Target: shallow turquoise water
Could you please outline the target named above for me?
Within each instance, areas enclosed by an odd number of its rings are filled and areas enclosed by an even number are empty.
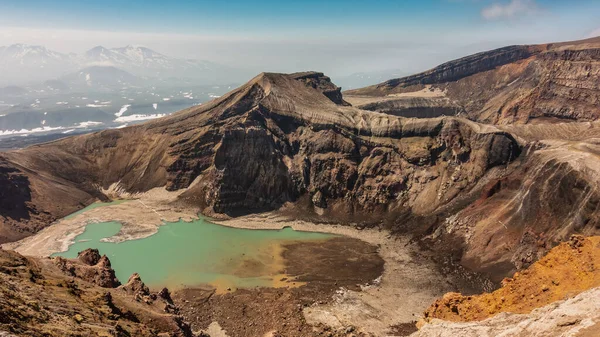
[[[85,231],[77,237],[67,252],[54,254],[69,258],[75,258],[79,252],[88,248],[98,248],[100,253],[108,256],[119,280],[124,283],[132,273],[138,272],[146,284],[154,288],[165,286],[173,288],[203,284],[211,284],[224,288],[271,286],[281,278],[280,244],[292,241],[315,240],[325,240],[334,236],[327,234],[295,231],[289,227],[279,230],[253,230],[224,227],[201,219],[196,221],[167,223],[159,228],[157,233],[147,238],[116,243],[100,242],[101,239],[111,237],[119,232],[121,224],[114,222],[95,223],[87,225]]]

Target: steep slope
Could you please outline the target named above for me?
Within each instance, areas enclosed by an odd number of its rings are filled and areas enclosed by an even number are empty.
[[[600,270],[598,266],[600,259],[600,237],[586,237],[575,235],[569,241],[561,244],[553,249],[544,257],[527,269],[503,280],[501,288],[493,292],[479,295],[467,296],[456,293],[449,293],[434,303],[425,311],[423,319],[418,324],[422,328],[412,336],[498,336],[527,336],[531,335],[548,336],[596,336],[600,330],[599,300],[600,288]]]
[[[166,289],[157,294],[150,293],[138,276],[133,275],[127,284],[119,287],[118,283],[111,282],[114,273],[106,256],[100,257],[97,250],[88,250],[80,253],[79,258],[74,260],[66,260],[61,258],[41,259],[25,257],[13,252],[0,249],[0,336],[156,336],[165,334],[171,336],[192,336],[189,326],[176,313],[179,309],[174,306]]]
[[[362,108],[410,117],[410,109],[404,106],[408,104],[421,106],[425,111],[430,111],[428,105],[434,104],[439,111],[440,101],[445,102],[446,114],[460,114],[477,121],[496,124],[523,123],[550,120],[568,120],[589,121],[598,119],[600,114],[600,38],[564,43],[525,46],[513,46],[480,53],[443,64],[426,72],[402,78],[390,80],[377,85],[345,92],[350,102]],[[439,93],[432,99],[431,92]],[[364,104],[365,98],[370,98],[370,102]],[[432,114],[424,112],[426,118]],[[421,102],[414,100],[420,98]]]
[[[600,237],[586,237],[575,235],[569,240],[552,249],[548,254],[524,271],[517,273],[511,278],[507,278],[502,281],[502,287],[494,292],[471,296],[465,296],[455,293],[449,293],[435,303],[431,305],[424,315],[425,320],[440,319],[454,321],[467,321],[482,320],[502,312],[528,313],[533,309],[576,295],[591,288],[600,287],[600,271],[598,267],[600,260]]]
[[[456,117],[412,119],[358,109],[347,105],[336,86],[320,73],[261,74],[246,84],[216,100],[143,125],[69,138],[1,155],[2,203],[1,241],[6,242],[28,236],[61,217],[97,199],[108,199],[100,190],[112,189],[133,193],[159,188],[178,192],[177,202],[214,216],[232,216],[277,209],[299,218],[386,227],[397,233],[416,235],[427,247],[436,250],[443,262],[459,263],[471,270],[486,272],[497,281],[517,270],[526,267],[573,233],[596,234],[600,229],[599,195],[600,159],[593,140],[545,140],[533,142],[534,136],[549,132],[540,125],[529,125],[512,135],[506,130]],[[557,125],[557,130],[569,130]]]
[[[510,167],[511,171],[502,178],[488,181],[477,201],[450,217],[433,233],[434,241],[443,242],[450,237],[460,238],[465,245],[465,252],[461,259],[461,264],[468,267],[490,272],[498,282],[506,275],[530,265],[559,243],[567,240],[572,233],[581,233],[585,235],[598,235],[600,231],[600,211],[599,207],[600,193],[600,161],[597,138],[586,141],[550,140],[529,143],[524,150],[524,154]]]
[[[569,336],[586,337],[594,337],[600,335],[600,302],[598,298],[600,294],[600,288],[595,288],[574,297],[556,302],[535,310],[529,314],[502,313],[483,321],[473,322],[450,322],[435,319],[410,337],[427,337],[431,336],[444,337],[462,336],[467,337],[491,337],[502,336],[509,337],[532,336],[557,337]]]
[[[393,221],[400,214],[429,214],[451,201],[463,190],[465,194],[490,169],[508,162],[518,156],[519,148],[512,137],[501,131],[459,119],[441,118],[424,121],[410,120],[349,107],[341,98],[338,88],[320,73],[261,74],[245,85],[214,101],[144,125],[70,138],[2,155],[4,188],[18,191],[19,199],[8,193],[3,195],[3,241],[25,236],[97,198],[103,199],[100,189],[116,183],[125,191],[138,192],[164,186],[168,190],[186,190],[179,199],[209,214],[222,213],[233,215],[275,208],[292,201],[297,209],[339,220]]]

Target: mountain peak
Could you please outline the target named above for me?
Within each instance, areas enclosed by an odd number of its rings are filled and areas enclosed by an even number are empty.
[[[96,46],[90,49],[89,51],[102,50],[108,50],[108,49],[100,45]]]
[[[46,47],[38,45],[31,45],[19,43],[2,48],[2,54],[0,57],[12,59],[33,59],[33,63],[42,63],[48,60],[54,59],[57,60],[63,59],[67,57],[66,55],[53,51],[47,49]]]
[[[0,81],[1,85],[22,84],[38,81],[42,82],[50,78],[57,78],[76,71],[91,65],[115,66],[137,76],[155,79],[179,78],[192,79],[203,85],[211,84],[211,85],[239,82],[241,78],[238,70],[214,63],[198,60],[187,60],[167,56],[141,45],[130,44],[122,47],[112,48],[101,45],[97,45],[81,54],[64,54],[44,47],[19,43],[8,46],[0,46],[0,69],[3,75]]]
[[[36,45],[22,44],[24,43],[16,43],[18,44],[13,44],[6,47],[6,50],[27,50],[31,51],[35,50],[40,51],[48,51],[44,46]]]
[[[90,49],[85,53],[87,57],[88,56],[90,56],[99,55],[108,52],[108,49],[102,46],[98,45]]]
[[[316,89],[315,93],[319,92],[324,95],[335,104],[342,105],[349,105],[341,98],[341,89],[334,84],[328,76],[321,72],[310,71],[300,72],[287,74],[283,73],[263,72],[258,75],[248,82],[245,86],[257,84],[261,86],[266,93],[270,93],[275,87],[278,94],[292,94],[293,88],[298,85],[297,82],[301,83],[308,88]],[[295,94],[300,95],[298,91]],[[289,90],[291,92],[285,92]]]
[[[142,45],[134,44],[129,44],[122,48],[125,49],[148,49],[148,50],[150,49]],[[120,48],[116,48],[114,49],[118,49]]]
[[[7,47],[18,48],[33,48],[46,49],[45,47],[38,45],[32,45],[21,43],[17,43],[9,46]]]
[[[341,97],[340,88],[331,82],[329,78],[322,73],[316,72],[305,72],[288,74],[282,73],[262,72],[240,87],[210,102],[189,109],[149,124],[151,128],[157,127],[164,128],[176,133],[203,125],[209,120],[216,118],[223,120],[244,115],[253,116],[249,120],[254,118],[254,112],[259,111],[266,115],[275,115],[319,123],[335,123],[342,124],[347,123],[347,115],[357,114],[357,109],[352,108]]]

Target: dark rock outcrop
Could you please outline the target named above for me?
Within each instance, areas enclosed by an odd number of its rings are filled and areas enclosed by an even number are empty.
[[[320,73],[301,73],[297,74],[261,74],[245,85],[210,103],[183,111],[168,118],[134,127],[71,138],[6,154],[7,165],[27,167],[28,172],[38,172],[44,175],[27,175],[42,193],[55,186],[47,177],[58,177],[81,194],[98,195],[98,185],[106,188],[117,181],[128,192],[144,191],[163,185],[169,190],[188,189],[181,196],[181,200],[199,207],[207,213],[223,213],[234,215],[277,208],[287,202],[299,202],[300,207],[313,207],[310,202],[302,202],[303,198],[320,191],[319,206],[328,205],[323,216],[347,220],[354,216],[368,218],[375,222],[399,213],[429,213],[455,198],[460,190],[472,185],[492,167],[508,163],[519,154],[519,147],[509,135],[498,130],[481,132],[479,125],[460,119],[442,118],[421,122],[359,110],[346,105],[328,94],[339,89]],[[32,195],[32,204],[39,204],[40,195]],[[448,183],[442,181],[453,175],[455,179]],[[57,217],[65,214],[48,211]],[[442,183],[448,185],[436,193]],[[64,189],[57,191],[65,195],[68,191]]]
[[[87,249],[83,251],[78,253],[78,259],[83,263],[89,266],[93,266],[99,263],[103,256],[100,255],[98,250],[96,249]],[[110,266],[110,263],[107,264]],[[103,257],[106,258],[106,256]]]
[[[377,101],[360,105],[358,106],[362,109],[384,113],[409,118],[433,118],[443,116],[456,116],[464,112],[462,107],[452,102],[446,98],[441,98],[410,97],[406,98],[400,98]]]
[[[145,303],[136,301],[133,295],[121,290],[96,285],[97,278],[86,273],[81,267],[95,268],[107,262],[95,250],[87,250],[74,260],[24,257],[17,253],[0,249],[0,317],[0,335],[33,336],[164,336],[193,337],[188,324],[178,315],[163,311],[164,303]],[[171,311],[176,313],[177,309],[171,304]]]
[[[305,72],[299,73],[292,74],[293,78],[304,83],[307,86],[316,89],[320,91],[328,98],[333,102],[340,105],[349,105],[349,103],[345,102],[342,97],[341,88],[337,86],[331,82],[330,78],[319,72]]]
[[[141,279],[140,275],[137,273],[133,273],[130,277],[127,283],[120,286],[120,289],[122,289],[126,292],[137,297],[144,297],[150,295],[150,290]]]
[[[72,260],[59,257],[54,258],[55,265],[61,270],[69,275],[76,277],[104,288],[114,288],[120,285],[119,281],[116,277],[109,260],[105,255],[101,256],[100,255],[97,249],[86,249],[85,251],[78,253],[78,260]]]
[[[404,87],[419,85],[435,84],[456,81],[477,73],[488,71],[507,64],[512,63],[528,58],[536,53],[536,49],[528,46],[509,46],[486,52],[482,52],[445,63],[430,70],[425,72],[403,78],[390,80],[378,85],[374,88],[382,93],[399,86]]]

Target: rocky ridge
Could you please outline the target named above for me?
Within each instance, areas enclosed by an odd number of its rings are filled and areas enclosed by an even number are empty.
[[[454,112],[480,122],[498,124],[523,123],[545,121],[593,121],[600,117],[598,106],[600,102],[600,62],[600,37],[586,40],[553,44],[507,47],[477,54],[443,64],[428,71],[415,75],[387,81],[377,85],[345,92],[346,98],[351,102],[359,98],[370,97],[393,99],[402,102],[402,96],[408,93],[417,93],[426,89],[440,90],[447,101],[446,105],[448,113]],[[389,100],[384,104],[357,105],[360,107],[376,111],[389,111]],[[391,110],[396,114],[403,115],[407,110],[400,104]],[[432,99],[421,93],[422,105],[425,109]]]
[[[339,89],[322,74],[309,72],[293,74],[262,73],[243,86],[207,104],[182,111],[172,116],[138,126],[69,138],[0,155],[0,162],[4,170],[0,178],[10,182],[4,189],[15,192],[0,195],[0,202],[10,204],[12,211],[2,214],[2,242],[27,236],[96,199],[107,200],[102,191],[113,187],[130,195],[157,187],[181,192],[177,201],[212,216],[232,216],[284,207],[289,214],[312,220],[359,223],[363,226],[384,226],[395,232],[422,236],[427,246],[475,271],[490,273],[498,281],[518,269],[526,267],[573,232],[596,233],[598,212],[594,206],[598,166],[589,141],[581,142],[579,148],[586,151],[572,152],[562,143],[547,140],[535,143],[523,138],[524,129],[514,137],[510,131],[456,117],[412,119],[358,109],[347,104],[339,95]],[[537,201],[551,198],[560,203],[570,200],[570,206],[559,209]],[[554,179],[551,184],[540,184],[546,177]],[[557,186],[562,186],[563,194],[554,193]],[[568,190],[575,181],[582,187]],[[526,202],[538,207],[521,207]]]
[[[104,288],[114,288],[121,285],[119,281],[116,277],[114,271],[111,267],[110,260],[104,255],[101,257],[97,249],[88,249],[79,253],[77,260],[71,260],[60,257],[55,257],[54,262],[59,269],[68,275],[79,278]]]
[[[159,336],[192,336],[189,326],[177,314],[177,308],[163,291],[159,294],[150,294],[143,300],[131,295],[124,286],[118,287],[108,259],[98,255],[97,251],[89,250],[82,252],[77,260],[54,258],[41,259],[26,257],[10,251],[0,250],[0,335],[39,336]],[[95,268],[97,273],[91,272]]]
[[[340,91],[319,73],[262,74],[240,88],[211,103],[186,110],[167,118],[139,126],[76,137],[3,154],[0,161],[12,170],[7,179],[24,179],[19,191],[23,196],[15,207],[21,213],[4,217],[3,227],[22,226],[23,236],[34,230],[24,219],[37,223],[64,216],[90,200],[106,198],[99,190],[117,183],[122,190],[133,193],[163,186],[168,190],[186,189],[179,200],[195,205],[208,214],[222,213],[231,215],[277,208],[287,202],[294,202],[313,213],[333,218],[348,216],[384,219],[391,213],[428,213],[452,200],[462,189],[467,190],[490,169],[507,163],[518,156],[520,149],[512,137],[505,132],[460,119],[446,118],[417,121],[361,110],[348,106],[335,93]],[[438,188],[443,182],[446,186],[439,193]],[[59,206],[53,200],[63,200]]]

